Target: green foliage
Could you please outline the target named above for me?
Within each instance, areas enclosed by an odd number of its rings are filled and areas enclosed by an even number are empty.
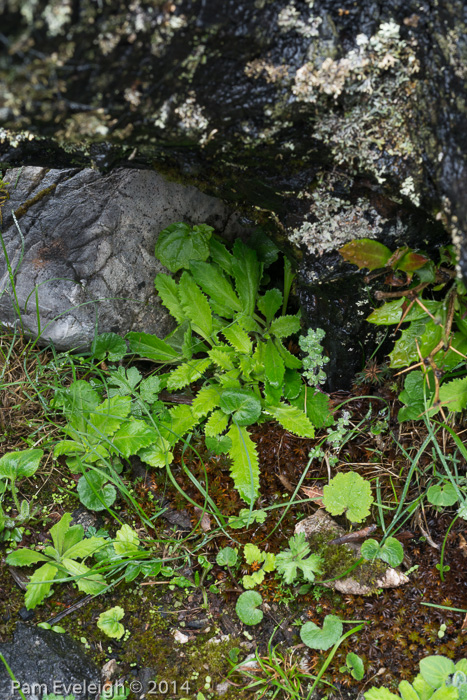
[[[325,335],[323,329],[308,329],[306,336],[300,337],[299,342],[300,347],[306,355],[303,359],[303,374],[310,386],[317,386],[326,380],[326,375],[323,369],[324,366],[330,359],[323,354],[323,350],[321,346],[321,342]]]
[[[120,639],[124,635],[125,629],[123,625],[119,621],[124,617],[124,609],[119,606],[114,606],[114,607],[103,612],[99,616],[97,622],[97,626],[110,638]]]
[[[239,516],[230,516],[228,522],[229,526],[233,529],[241,529],[247,527],[255,522],[262,524],[266,519],[267,515],[266,511],[262,510],[250,510],[246,508],[240,510]]]
[[[233,567],[237,562],[238,554],[238,550],[228,546],[221,549],[218,553],[216,559],[216,563],[220,566],[226,566]]]
[[[341,667],[340,670],[342,673],[349,672],[355,680],[359,681],[363,679],[365,672],[363,660],[356,654],[352,652],[349,652],[346,657],[346,666]]]
[[[96,537],[84,538],[84,531],[81,525],[70,526],[72,517],[70,513],[65,513],[59,522],[50,529],[52,540],[54,546],[46,546],[41,552],[24,548],[11,552],[6,558],[7,563],[14,566],[29,566],[43,562],[31,577],[27,587],[25,598],[26,608],[31,609],[42,603],[51,590],[52,583],[56,578],[70,577],[74,578],[80,591],[90,594],[98,594],[105,588],[105,580],[101,574],[92,573],[89,568],[77,559],[84,559],[96,553],[106,542],[104,538]]]
[[[125,355],[127,351],[127,347],[123,338],[112,332],[108,332],[96,336],[95,340],[91,349],[91,353],[92,357],[98,360],[108,359],[109,361],[114,362],[121,360]]]
[[[171,391],[180,390],[200,380],[204,383],[196,393],[192,405],[171,409],[171,416],[175,419],[170,436],[162,427],[159,436],[152,444],[155,466],[162,466],[162,454],[169,463],[173,458],[169,448],[195,427],[203,424],[209,448],[219,453],[228,453],[232,460],[231,473],[237,490],[247,503],[252,504],[259,494],[259,467],[256,447],[247,428],[260,421],[275,419],[292,433],[306,437],[314,436],[314,425],[329,419],[329,410],[325,396],[311,391],[305,400],[299,370],[303,364],[283,345],[283,340],[300,331],[299,315],[285,315],[285,309],[293,277],[288,261],[284,262],[284,289],[261,290],[264,268],[277,254],[271,243],[258,245],[258,253],[237,239],[231,253],[213,233],[211,227],[174,224],[160,233],[155,255],[173,272],[182,271],[178,280],[161,273],[156,277],[155,285],[162,302],[178,323],[176,330],[164,340],[141,333],[127,334],[131,351],[162,364],[174,363],[178,365],[164,376],[165,386]],[[149,462],[147,451],[143,450],[138,455]],[[317,342],[315,349],[316,358],[322,354]],[[178,420],[182,407],[184,412],[183,420]]]
[[[385,300],[382,306],[374,310],[367,320],[373,324],[391,326],[404,324],[390,355],[390,368],[421,367],[407,375],[400,399],[405,405],[399,412],[398,419],[402,421],[417,419],[424,413],[431,415],[444,410],[459,412],[467,408],[467,370],[466,366],[467,346],[467,295],[465,285],[456,275],[452,268],[456,261],[453,246],[448,246],[440,250],[440,260],[437,265],[423,253],[404,247],[392,252],[385,245],[369,239],[361,239],[345,245],[340,251],[344,258],[361,269],[366,268],[372,270],[383,268],[389,272],[385,282],[395,287],[395,292],[376,292],[377,298]]]
[[[321,573],[321,558],[317,555],[310,555],[310,546],[306,541],[304,533],[299,533],[289,538],[289,548],[279,553],[276,557],[276,566],[277,570],[283,577],[286,583],[293,583],[299,574],[299,568],[303,577],[308,581],[313,582],[315,578],[315,574]]]
[[[343,627],[341,620],[334,615],[326,615],[322,628],[310,621],[305,623],[300,630],[300,636],[303,643],[310,648],[325,651],[334,645],[342,635]]]
[[[253,588],[263,582],[266,573],[274,571],[276,567],[276,557],[273,553],[269,553],[262,551],[255,545],[249,543],[245,545],[243,554],[245,560],[248,565],[254,565],[257,567],[262,564],[261,568],[257,568],[251,575],[244,575],[242,581],[244,588],[249,589]]]
[[[398,687],[400,695],[392,693],[383,687],[378,688],[373,687],[364,694],[365,700],[400,700],[400,697],[404,700],[464,700],[467,696],[467,659],[462,659],[455,664],[451,659],[443,656],[432,655],[420,660],[420,672],[415,678],[412,684],[402,680]]]
[[[16,488],[16,479],[30,477],[36,472],[39,467],[40,461],[43,455],[43,450],[39,449],[29,449],[27,450],[10,452],[4,455],[0,458],[0,533],[2,533],[2,539],[6,539],[8,530],[8,538],[17,526],[27,522],[32,515],[28,501],[23,500],[20,504]],[[16,518],[9,518],[5,516],[1,504],[5,493],[7,489],[7,482],[8,482],[17,512]]]
[[[345,513],[348,519],[352,522],[362,522],[370,513],[370,507],[373,501],[370,483],[362,478],[357,472],[349,472],[345,473],[339,472],[323,489],[323,502],[326,509],[334,516]]]
[[[262,604],[262,597],[257,591],[249,590],[241,594],[238,599],[236,605],[236,612],[239,618],[244,624],[251,625],[255,625],[260,623],[263,617],[263,612],[257,608]]]
[[[439,484],[430,486],[427,491],[427,500],[433,505],[441,507],[445,507],[453,505],[459,500],[458,494],[454,486],[449,481],[443,485]]]
[[[370,560],[377,558],[380,559],[392,567],[397,567],[402,561],[404,556],[402,544],[395,537],[389,537],[381,544],[371,538],[364,541],[361,547],[361,554],[365,559]]]

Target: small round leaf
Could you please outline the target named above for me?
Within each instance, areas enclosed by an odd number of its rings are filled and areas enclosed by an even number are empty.
[[[116,498],[116,489],[110,484],[104,485],[105,477],[97,472],[89,472],[78,480],[77,490],[82,504],[88,509],[97,511],[104,510],[112,505]]]
[[[112,638],[120,639],[123,635],[125,631],[124,626],[119,621],[124,615],[124,609],[119,606],[116,606],[100,614],[96,625],[108,636]]]
[[[258,609],[258,606],[262,604],[262,597],[257,591],[250,590],[241,594],[238,599],[236,605],[236,611],[238,616],[243,623],[249,625],[255,625],[260,623],[263,617],[263,611]]]
[[[243,426],[251,425],[257,421],[261,413],[262,408],[260,400],[253,392],[242,389],[234,389],[224,391],[221,396],[219,404],[221,409],[228,414],[232,414],[232,417],[238,425]]]
[[[313,649],[317,649],[325,651],[335,644],[342,635],[343,629],[343,625],[339,618],[333,615],[327,615],[324,620],[322,629],[312,622],[306,622],[302,627],[300,631],[301,638],[304,644]]]
[[[221,549],[217,554],[216,561],[219,566],[234,566],[237,561],[237,550],[236,550],[228,546]]]
[[[458,495],[452,483],[446,483],[444,487],[440,484],[428,487],[427,496],[428,500],[432,505],[439,506],[450,506],[454,504],[458,501]]]

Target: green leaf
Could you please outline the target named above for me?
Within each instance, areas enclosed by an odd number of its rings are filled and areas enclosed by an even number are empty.
[[[86,594],[97,595],[103,591],[106,587],[106,583],[104,578],[101,574],[95,573],[90,573],[91,570],[84,564],[71,559],[65,558],[62,563],[68,573],[75,578],[78,589]]]
[[[284,398],[290,401],[295,399],[299,397],[303,389],[305,388],[302,382],[300,373],[294,370],[286,369],[284,375],[284,384],[283,388]],[[312,421],[315,426],[316,424]],[[324,394],[323,396],[327,398]],[[304,410],[304,407],[301,409]]]
[[[216,264],[203,262],[192,261],[190,265],[190,270],[195,280],[202,290],[206,294],[218,304],[224,307],[228,310],[229,314],[226,318],[232,318],[233,314],[242,310],[240,301],[231,284],[222,271]]]
[[[109,386],[108,391],[108,397],[134,395],[137,386],[141,380],[142,376],[138,369],[135,367],[126,368],[122,367],[118,367],[117,371],[112,371],[109,377],[108,382]]]
[[[49,558],[38,552],[24,548],[22,548],[17,550],[10,552],[6,558],[6,564],[14,566],[29,566],[36,563],[40,561],[49,562]]]
[[[421,674],[417,674],[412,684],[419,697],[420,700],[429,700],[433,694],[433,688],[422,678]]]
[[[274,418],[287,430],[298,436],[311,438],[314,437],[314,427],[303,411],[296,407],[281,402],[276,406],[267,405],[263,410]]]
[[[129,341],[130,351],[142,357],[149,359],[161,364],[176,363],[182,359],[180,354],[167,343],[154,335],[143,333],[131,332],[126,335],[126,339]]]
[[[401,270],[410,273],[423,268],[426,264],[431,262],[429,258],[426,256],[411,250],[409,250],[395,265],[394,269]]]
[[[366,540],[363,543],[361,547],[361,553],[364,558],[368,560],[376,558],[380,559],[392,567],[395,567],[402,563],[404,557],[403,548],[400,542],[395,537],[388,537],[383,544],[378,543],[376,540],[371,538]]]
[[[265,573],[263,569],[251,573],[251,575],[244,575],[242,578],[242,584],[245,589],[252,589],[258,585],[262,583],[265,577]]]
[[[227,326],[222,329],[223,334],[232,347],[242,353],[249,355],[252,351],[252,342],[247,332],[238,323],[234,323],[231,325]]]
[[[182,307],[186,315],[192,324],[193,330],[202,336],[206,340],[210,338],[213,329],[212,320],[212,313],[207,299],[194,280],[190,273],[184,272],[180,278],[179,287],[179,294]]]
[[[275,345],[271,339],[269,339],[266,344],[264,356],[265,364],[264,368],[266,377],[268,381],[272,386],[277,388],[281,387],[284,379],[285,369],[283,361]]]
[[[202,387],[193,400],[192,405],[192,409],[193,413],[198,419],[202,418],[212,411],[215,408],[219,406],[220,394],[219,390],[217,386],[211,385],[213,386],[208,386]]]
[[[253,392],[245,389],[231,389],[222,392],[219,403],[221,409],[227,414],[232,415],[232,419],[240,426],[251,425],[257,421],[261,413],[261,401]]]
[[[176,369],[171,372],[167,382],[167,388],[170,390],[177,390],[185,387],[196,381],[203,376],[207,369],[211,366],[212,362],[210,358],[201,358],[199,359],[191,359],[190,361],[180,364]]]
[[[401,337],[396,342],[393,351],[388,355],[391,359],[390,365],[393,369],[407,366],[415,362],[419,362],[420,357],[419,351],[422,357],[428,356],[438,343],[442,335],[442,328],[428,317],[424,319],[412,322],[408,328],[402,331]]]
[[[34,574],[30,577],[25,596],[25,605],[28,610],[35,608],[38,605],[42,603],[50,591],[54,579],[58,571],[56,566],[50,563],[46,563],[34,572]]]
[[[117,532],[114,542],[114,547],[115,551],[118,555],[125,556],[136,554],[139,550],[139,538],[137,532],[125,523]]]
[[[149,446],[153,440],[154,435],[152,430],[143,420],[133,420],[124,424],[115,434],[112,439],[115,448],[126,458],[134,454],[143,447]]]
[[[72,384],[65,390],[57,390],[54,405],[58,404],[62,405],[66,416],[72,427],[77,431],[85,434],[87,430],[87,424],[86,417],[100,402],[100,397],[97,391],[94,390],[86,380],[78,380]]]
[[[307,556],[310,552],[310,547],[306,540],[304,532],[295,535],[289,539],[289,548],[282,551],[277,555],[275,560],[277,571],[283,576],[286,583],[290,584],[294,581],[298,574],[300,568],[305,579],[312,582],[315,578],[315,574],[321,573],[321,558],[317,555],[313,555]]]
[[[316,624],[310,621],[305,623],[301,628],[300,632],[300,636],[303,643],[310,648],[324,651],[330,648],[339,640],[342,635],[343,629],[343,625],[339,618],[333,615],[326,615],[323,624],[323,629],[319,628]]]
[[[251,625],[255,625],[260,623],[263,617],[263,612],[257,608],[262,604],[262,597],[257,591],[246,591],[239,596],[236,605],[236,612],[239,618],[244,624]]]
[[[441,405],[446,406],[449,411],[459,412],[465,409],[467,405],[467,377],[459,378],[445,383],[440,387],[439,398]]]
[[[140,396],[143,401],[149,404],[151,404],[155,402],[161,389],[161,382],[158,376],[153,375],[144,379],[141,383],[139,387]]]
[[[268,513],[264,510],[254,510],[250,511],[249,509],[245,508],[240,510],[238,516],[230,516],[228,522],[229,526],[233,529],[241,529],[250,525],[251,525],[255,522],[262,524],[266,519]]]
[[[362,478],[357,472],[350,472],[344,473],[340,472],[330,481],[329,485],[325,485],[323,489],[323,502],[326,509],[333,515],[340,515],[345,512],[348,519],[352,522],[360,522],[366,518],[370,513],[370,507],[373,501],[370,483]]]
[[[325,393],[318,391],[306,386],[302,386],[301,392],[297,398],[290,401],[290,403],[298,408],[302,411],[306,410],[306,414],[313,425],[317,428],[321,428],[329,426],[334,422],[333,416],[330,410],[329,403],[329,397]]]
[[[71,513],[64,513],[60,521],[50,528],[50,534],[55,547],[59,554],[62,555],[64,551],[65,536],[70,527],[72,517]]]
[[[443,507],[454,505],[459,500],[458,494],[454,486],[448,482],[443,485],[439,484],[428,487],[427,498],[432,505]]]
[[[365,692],[364,695],[365,700],[400,700],[400,698],[397,694],[390,692],[387,688],[381,687],[380,688],[372,687],[369,691]]]
[[[209,242],[210,252],[212,260],[222,268],[228,275],[232,276],[233,274],[232,270],[233,258],[232,254],[227,249],[225,246],[217,237],[213,236]]]
[[[37,470],[44,451],[40,449],[29,449],[27,450],[9,452],[0,458],[0,478],[8,478],[13,481],[21,477],[31,477]]]
[[[404,680],[399,683],[398,689],[401,696],[403,700],[420,700],[418,694],[414,688],[409,682]]]
[[[424,680],[433,688],[438,688],[444,684],[449,676],[455,672],[455,666],[453,661],[443,656],[437,656],[433,655],[424,658],[420,662],[420,672]]]
[[[229,452],[232,446],[232,443],[230,439],[227,435],[222,436],[214,436],[212,437],[206,436],[205,441],[206,447],[213,452],[218,455],[225,454]]]
[[[123,635],[125,631],[124,626],[119,621],[124,617],[124,609],[119,606],[116,606],[100,614],[97,621],[97,625],[108,637],[113,638],[120,639]]]
[[[391,250],[381,243],[375,240],[366,238],[354,240],[344,245],[339,251],[346,261],[356,265],[361,269],[365,268],[371,271],[377,269],[385,267],[392,255]]]
[[[208,353],[208,355],[213,362],[219,367],[227,371],[233,369],[235,366],[234,361],[234,357],[231,350],[229,353],[217,347],[212,349]]]
[[[160,434],[172,446],[198,423],[198,419],[189,405],[182,404],[173,407],[169,410],[167,418],[160,423]]]
[[[226,546],[221,549],[218,553],[216,559],[216,563],[220,566],[226,566],[233,567],[237,562],[238,554],[237,549],[233,549],[232,547]]]
[[[399,410],[398,417],[399,422],[418,419],[425,411],[425,402],[424,397],[426,384],[424,374],[418,370],[407,374],[404,384],[404,390],[400,393],[399,398],[406,405]],[[430,404],[429,390],[426,386],[427,398],[427,404]]]
[[[255,251],[247,247],[240,239],[236,239],[233,250],[234,258],[232,262],[232,272],[235,279],[236,290],[244,312],[248,316],[252,316],[255,309],[258,290],[262,275],[263,265],[258,262]]]
[[[127,347],[123,338],[112,332],[106,332],[98,335],[92,350],[92,356],[97,359],[104,359],[106,356],[111,362],[118,361],[124,357],[127,351]]]
[[[263,561],[265,553],[261,552],[258,546],[251,543],[247,543],[244,548],[244,556],[246,563],[250,565],[256,563],[254,562],[260,563]]]
[[[287,337],[299,331],[300,329],[300,319],[296,316],[288,315],[284,315],[273,320],[270,326],[270,333],[279,338]]]
[[[93,410],[90,416],[90,423],[95,429],[98,438],[102,439],[106,436],[112,436],[118,429],[124,420],[131,412],[131,398],[128,396],[120,396],[116,395],[109,399],[107,399]]]
[[[174,279],[165,273],[159,273],[154,280],[154,284],[163,304],[168,310],[170,314],[174,317],[179,324],[183,323],[187,318],[187,317],[181,305],[178,290],[178,286]]]
[[[259,462],[255,444],[251,439],[245,427],[236,425],[232,425],[228,431],[228,435],[232,442],[232,447],[230,451],[230,455],[232,459],[231,474],[236,488],[243,500],[250,504],[255,501],[259,493]]]
[[[278,289],[274,288],[266,291],[266,293],[258,299],[257,305],[259,310],[265,317],[268,326],[277,312],[281,308],[283,301],[283,295]]]
[[[285,367],[291,369],[302,369],[302,361],[294,355],[287,350],[284,346],[282,342],[279,338],[275,338],[274,342],[276,346],[284,361]]]
[[[352,676],[355,680],[359,681],[363,679],[365,673],[363,660],[356,654],[352,652],[349,652],[346,657],[346,664],[351,671]]]
[[[143,448],[137,452],[138,457],[145,463],[157,468],[162,468],[173,461],[173,453],[169,450],[171,443],[160,436],[157,442],[152,444],[148,447]]]
[[[162,263],[166,267],[173,273],[177,272],[181,267],[187,269],[191,260],[206,260],[209,255],[209,240],[214,230],[212,227],[205,225],[194,226],[192,230],[186,223],[174,223],[159,233],[158,239],[155,248],[155,255]]]
[[[105,538],[93,536],[93,537],[83,539],[70,546],[66,549],[64,549],[64,555],[68,559],[86,558],[93,554],[107,544],[107,540]]]
[[[115,487],[109,483],[104,486],[106,480],[105,476],[97,472],[88,472],[78,480],[77,488],[78,494],[83,505],[90,510],[99,511],[104,510],[112,505],[115,501],[117,493]]]
[[[205,435],[210,438],[214,438],[218,436],[226,430],[228,423],[228,416],[225,412],[220,409],[213,412],[207,421],[205,425]]]

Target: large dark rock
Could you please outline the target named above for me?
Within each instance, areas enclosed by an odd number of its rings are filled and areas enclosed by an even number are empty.
[[[96,666],[86,657],[79,644],[65,634],[60,634],[22,623],[17,623],[13,642],[0,645],[0,652],[5,658],[16,679],[28,700],[40,700],[45,693],[64,695],[74,694],[75,700],[96,700],[99,696],[100,673]],[[0,697],[4,700],[20,700],[20,696],[5,668],[4,664],[0,663]]]
[[[89,347],[96,331],[126,333],[132,330],[165,335],[170,329],[173,321],[157,299],[154,287],[154,276],[165,268],[154,258],[154,246],[159,232],[173,222],[208,223],[228,237],[241,231],[237,218],[221,200],[209,196],[192,187],[170,182],[153,170],[117,169],[105,176],[91,169],[77,170],[27,167],[21,170],[8,170],[4,178],[10,182],[10,197],[3,209],[3,237],[10,265],[15,272],[13,285],[4,256],[0,261],[0,319],[3,323],[20,325],[29,335],[40,336],[41,341],[53,341],[58,350]]]
[[[353,298],[363,301],[359,284],[354,294],[336,286],[325,258],[351,237],[374,235],[383,239],[390,228],[389,242],[415,235],[416,243],[424,248],[427,229],[439,244],[450,232],[461,251],[461,267],[467,275],[466,218],[466,107],[464,90],[467,60],[467,38],[464,2],[456,0],[434,3],[427,0],[259,0],[190,0],[96,3],[92,0],[60,2],[53,0],[0,0],[2,41],[6,50],[0,61],[1,118],[6,130],[0,133],[0,159],[14,164],[37,163],[54,166],[91,163],[107,169],[123,163],[151,165],[192,182],[234,203],[266,228],[301,264],[302,300],[325,297],[324,309],[341,308],[336,317],[356,318],[349,335],[366,343]],[[317,304],[304,308],[310,324],[324,325]],[[347,361],[344,376],[361,363],[361,354],[343,351]],[[337,337],[340,327],[328,320],[328,334]]]

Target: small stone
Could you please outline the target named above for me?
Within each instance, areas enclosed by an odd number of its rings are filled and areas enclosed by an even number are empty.
[[[180,643],[183,644],[187,643],[189,640],[189,636],[184,634],[178,630],[175,630],[174,635],[175,640]]]

